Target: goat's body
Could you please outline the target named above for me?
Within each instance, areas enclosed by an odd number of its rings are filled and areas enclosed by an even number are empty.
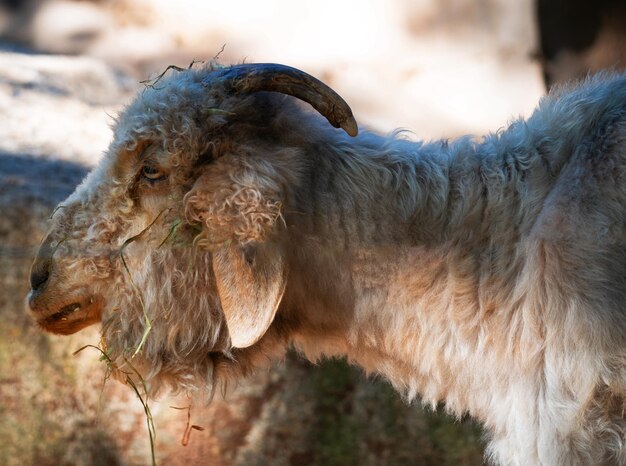
[[[626,88],[623,78],[592,101],[589,89],[544,104],[528,122],[517,122],[510,128],[477,144],[465,138],[453,143],[419,144],[364,135],[360,143],[329,148],[318,145],[306,155],[301,185],[284,211],[291,250],[289,283],[278,315],[299,348],[313,360],[320,355],[344,355],[369,371],[384,374],[402,392],[434,404],[443,400],[450,411],[460,415],[467,412],[483,421],[492,433],[491,455],[503,464],[574,464],[625,463],[626,399]],[[576,135],[562,134],[569,129],[549,119],[551,111],[559,118],[565,112],[552,106],[571,105],[569,118]]]
[[[352,140],[275,93],[239,91],[252,85],[306,98],[333,124],[353,135],[357,130],[346,103],[321,84],[283,67],[245,65],[184,71],[146,90],[120,117],[108,156],[53,216],[53,226],[32,269],[30,307],[42,327],[58,333],[71,333],[100,319],[111,367],[124,366],[129,356],[152,388],[167,384],[179,389],[215,386],[216,381],[247,372],[293,343],[310,359],[337,354],[389,379],[409,399],[419,396],[432,405],[442,401],[457,416],[467,412],[484,423],[490,434],[489,455],[502,465],[578,465],[626,463],[626,75],[598,76],[578,88],[549,95],[530,118],[475,143],[471,138],[425,144],[365,133]]]

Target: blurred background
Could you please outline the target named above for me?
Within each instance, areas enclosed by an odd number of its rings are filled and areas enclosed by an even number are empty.
[[[114,115],[142,88],[141,80],[156,76],[169,65],[187,66],[193,60],[206,60],[218,55],[222,62],[280,62],[298,67],[324,80],[349,102],[359,123],[385,133],[401,127],[411,130],[415,139],[449,138],[468,133],[479,135],[502,128],[513,118],[529,115],[548,87],[603,68],[622,69],[626,64],[626,2],[615,0],[322,0],[297,2],[286,0],[220,2],[195,0],[0,0],[0,465],[139,465],[152,464],[144,408],[129,387],[104,380],[104,365],[93,350],[72,354],[85,344],[98,344],[97,328],[64,339],[38,333],[26,315],[23,303],[28,287],[28,269],[53,207],[70,193],[107,147]],[[482,431],[468,419],[450,419],[443,412],[405,404],[384,381],[368,378],[338,359],[311,365],[294,354],[216,398],[210,406],[192,406],[183,395],[150,402],[157,435],[155,453],[161,465],[478,465],[483,463]],[[190,424],[202,429],[192,429],[186,447],[181,442]]]

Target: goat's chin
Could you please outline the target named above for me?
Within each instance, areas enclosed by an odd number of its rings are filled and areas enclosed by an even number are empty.
[[[65,301],[40,314],[31,309],[37,323],[40,328],[45,331],[50,333],[62,335],[68,335],[73,334],[87,327],[100,322],[103,308],[103,299],[96,297],[91,297],[79,296]]]
[[[116,313],[105,311],[103,315],[101,334],[101,342],[109,360],[109,367],[114,378],[126,381],[129,377],[137,383],[146,386],[149,397],[155,397],[164,393],[184,393],[198,399],[210,399],[216,386],[221,384],[228,367],[235,366],[234,359],[227,348],[227,333],[220,331],[223,327],[219,320],[211,321],[209,328],[198,325],[183,327],[177,317],[182,317],[183,311],[166,319],[151,318],[152,325],[147,332],[142,311],[130,305],[123,305]]]

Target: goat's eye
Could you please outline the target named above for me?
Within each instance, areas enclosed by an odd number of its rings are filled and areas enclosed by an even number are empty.
[[[146,179],[151,182],[160,181],[166,178],[166,174],[158,168],[151,166],[143,166],[141,173],[142,178]]]

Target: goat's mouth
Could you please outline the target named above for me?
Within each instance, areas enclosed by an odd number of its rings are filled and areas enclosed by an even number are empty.
[[[56,334],[67,335],[75,333],[86,327],[101,321],[101,317],[103,306],[103,301],[100,297],[86,296],[80,296],[69,300],[69,304],[62,304],[54,306],[48,306],[41,312],[36,305],[36,300],[29,300],[31,313],[42,330]]]

